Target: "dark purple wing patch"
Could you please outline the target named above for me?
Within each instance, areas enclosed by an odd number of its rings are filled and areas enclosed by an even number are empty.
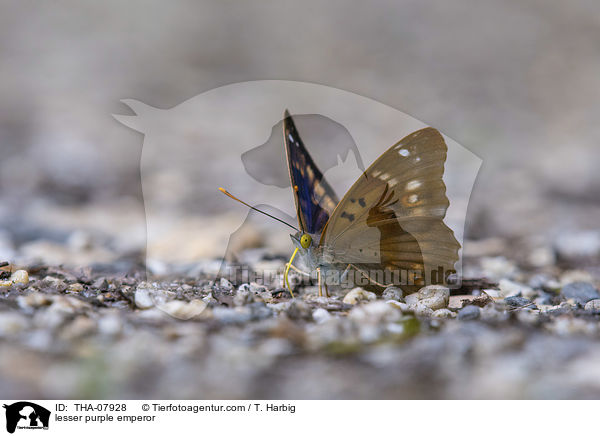
[[[284,116],[283,131],[291,183],[296,203],[299,224],[302,231],[314,234],[320,234],[339,200],[331,187],[324,178],[322,173],[317,167],[304,145],[287,109]]]

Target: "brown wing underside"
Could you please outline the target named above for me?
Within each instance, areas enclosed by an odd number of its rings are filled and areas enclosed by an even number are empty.
[[[447,147],[440,133],[431,127],[409,134],[379,157],[350,189],[335,209],[322,235],[320,245],[336,269],[345,269],[349,263],[362,271],[372,273],[373,282],[383,285],[398,284],[407,292],[414,292],[425,284],[440,283],[453,271],[460,247],[451,229],[443,222],[449,203],[443,178]]]

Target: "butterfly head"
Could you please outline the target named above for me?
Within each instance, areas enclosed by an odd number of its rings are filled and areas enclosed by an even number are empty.
[[[295,234],[290,236],[295,247],[298,248],[301,253],[304,253],[310,250],[313,244],[313,240],[311,235],[300,231]]]

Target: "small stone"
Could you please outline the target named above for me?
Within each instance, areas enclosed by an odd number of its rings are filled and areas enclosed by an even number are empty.
[[[313,311],[312,315],[313,319],[317,324],[321,324],[327,321],[332,318],[331,314],[326,310],[322,308],[318,308]]]
[[[113,313],[103,314],[98,321],[98,332],[103,335],[108,336],[115,336],[121,333],[122,329],[122,322],[120,318],[116,312]]]
[[[246,284],[239,286],[233,299],[234,306],[244,306],[252,303],[255,301],[254,297],[254,293],[250,291],[250,286]]]
[[[569,261],[575,261],[587,258],[600,256],[600,232],[594,231],[581,231],[577,232],[571,232],[563,233],[555,239],[554,247],[559,258]]]
[[[409,305],[410,310],[412,310],[416,316],[425,317],[429,317],[433,315],[434,311],[433,309],[424,305],[419,302],[417,304],[413,305]]]
[[[550,266],[554,264],[556,260],[555,252],[549,247],[545,246],[536,248],[529,254],[528,259],[529,263],[533,266],[538,268]]]
[[[3,337],[16,334],[28,327],[28,321],[26,317],[16,312],[0,312],[0,337]]]
[[[417,303],[422,305],[432,310],[432,311],[448,307],[449,301],[449,289],[443,286],[437,285],[432,285],[421,288],[417,293],[408,295],[405,299],[407,304],[412,307],[417,305]]]
[[[365,301],[374,301],[377,297],[375,293],[367,291],[359,287],[353,289],[345,295],[343,299],[343,303],[348,304],[354,305],[360,302]]]
[[[98,279],[93,283],[93,288],[101,292],[106,292],[104,291],[108,290],[109,284],[106,278],[102,277]]]
[[[526,307],[535,308],[535,307],[532,302],[528,299],[523,297],[516,296],[512,296],[504,299],[505,303],[509,306],[514,307]]]
[[[250,310],[252,320],[261,320],[269,318],[273,315],[273,311],[263,302],[259,301],[251,304],[248,306]]]
[[[595,312],[600,311],[600,299],[594,299],[587,302],[584,307],[586,311],[591,311]]]
[[[93,333],[96,328],[96,323],[88,317],[79,315],[73,321],[66,326],[61,333],[61,337],[67,340],[71,340],[83,337],[92,333]]]
[[[499,282],[499,287],[501,292],[504,297],[509,297],[514,296],[521,295],[527,298],[531,298],[535,296],[536,292],[530,287],[526,285],[522,284],[506,279],[501,279]]]
[[[594,279],[592,275],[589,272],[581,270],[566,270],[560,277],[560,287],[564,286],[571,283],[578,282],[592,282]]]
[[[479,307],[472,305],[468,305],[463,308],[458,312],[458,316],[457,316],[459,320],[467,321],[468,320],[474,320],[479,318],[481,314],[481,310]]]
[[[249,307],[239,307],[234,309],[225,307],[215,307],[212,311],[214,319],[224,324],[242,324],[250,321],[252,316]]]
[[[29,276],[27,271],[25,270],[17,270],[11,275],[10,279],[13,283],[17,283],[28,284],[29,280]]]
[[[508,260],[502,256],[496,257],[485,257],[481,259],[481,266],[486,277],[487,277],[493,280],[498,280],[504,277],[511,276],[517,272],[517,268],[514,262]]]
[[[46,276],[42,281],[42,284],[51,288],[59,292],[62,292],[67,289],[67,287],[66,283],[62,280],[55,277],[50,276]]]
[[[227,279],[223,278],[221,278],[219,282],[219,286],[224,289],[227,290],[231,290],[233,289],[233,285]]]
[[[385,289],[382,295],[383,300],[390,301],[388,300],[402,301],[403,299],[403,292],[400,288],[392,286]]]
[[[158,308],[176,319],[187,320],[198,317],[205,311],[207,305],[202,299],[195,299],[188,302],[177,300],[172,300],[158,306]]]
[[[17,297],[17,303],[21,309],[25,310],[29,310],[33,308],[37,308],[43,306],[49,305],[52,303],[52,299],[46,294],[39,292],[33,292],[26,295],[21,295]]]
[[[356,321],[361,325],[367,323],[378,324],[382,322],[397,322],[402,316],[402,312],[395,307],[383,301],[379,300],[380,301],[374,301],[359,305],[357,305],[351,309],[348,315],[348,319]]]
[[[575,282],[566,285],[562,288],[561,293],[566,299],[572,299],[576,302],[584,306],[588,301],[596,299],[600,299],[600,295],[595,287],[591,283],[583,282]]]
[[[287,315],[290,319],[297,319],[312,320],[312,312],[311,308],[308,304],[303,301],[297,299],[292,301],[291,301],[286,311]],[[273,305],[269,305],[269,307],[273,308]]]
[[[67,292],[72,293],[79,293],[83,292],[84,288],[83,284],[79,283],[72,283],[74,284],[70,284],[67,289]]]
[[[452,318],[456,316],[456,313],[448,309],[439,309],[435,311],[434,311],[432,315],[432,317],[439,318]]]
[[[149,289],[143,288],[138,288],[135,292],[134,300],[136,305],[139,309],[148,309],[154,306],[154,302]]]

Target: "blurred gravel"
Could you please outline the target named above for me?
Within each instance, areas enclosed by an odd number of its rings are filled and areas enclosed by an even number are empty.
[[[281,274],[268,286],[251,283],[212,282],[209,275],[195,269],[148,280],[143,265],[132,260],[112,269],[108,266],[73,269],[40,265],[5,266],[0,289],[0,395],[9,398],[146,398],[347,398],[599,398],[600,338],[600,268],[551,264],[535,268],[518,268],[509,258],[502,260],[508,277],[496,282],[499,267],[486,256],[466,259],[470,271],[459,290],[432,285],[406,297],[399,288],[388,288],[380,297],[359,288],[334,290],[332,298],[318,297],[316,286],[297,287],[295,300],[281,286]]]

